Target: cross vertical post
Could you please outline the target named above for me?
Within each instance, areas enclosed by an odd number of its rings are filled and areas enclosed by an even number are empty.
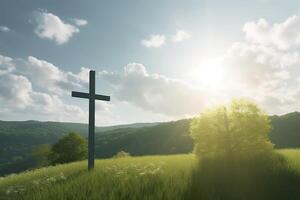
[[[89,103],[89,118],[88,145],[88,170],[90,170],[94,168],[94,162],[95,144],[95,102],[95,71],[90,71],[89,74],[89,82],[90,80],[89,89],[89,96],[90,94]]]
[[[93,169],[94,168],[95,148],[95,100],[110,101],[110,96],[101,95],[95,94],[95,71],[91,70],[89,73],[89,93],[85,93],[72,91],[72,92],[71,96],[74,97],[85,98],[89,99],[89,120],[88,139],[88,169],[89,171]]]

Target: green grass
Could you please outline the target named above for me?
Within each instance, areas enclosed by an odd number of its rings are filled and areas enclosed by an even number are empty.
[[[247,163],[247,165],[241,163],[241,168],[249,165],[257,171],[247,171],[247,169],[230,169],[226,171],[223,163],[214,166],[206,165],[210,168],[197,167],[197,160],[193,154],[183,155],[161,156],[128,157],[124,158],[96,160],[96,169],[91,172],[86,171],[86,161],[78,162],[39,169],[15,175],[0,178],[0,199],[19,199],[32,200],[39,199],[44,200],[77,199],[130,200],[152,200],[201,199],[205,200],[210,199],[290,199],[299,199],[300,195],[300,150],[296,149],[286,149],[277,151],[287,159],[287,169],[277,171],[273,173],[270,167],[263,169],[252,167],[259,163]],[[271,198],[267,192],[264,198],[260,195],[266,191],[274,193]],[[196,175],[193,173],[200,169]],[[190,190],[192,194],[187,195]]]
[[[150,199],[156,200],[161,199],[170,199],[174,200],[183,198],[189,178],[191,170],[195,163],[194,155],[176,155],[172,156],[150,156],[97,160],[95,169],[91,172],[86,172],[86,161],[45,168],[27,172],[17,175],[13,175],[0,179],[0,199],[28,199],[32,200],[37,199],[47,200],[72,199],[101,199],[110,200],[129,199],[133,200]]]
[[[278,150],[279,153],[283,155],[284,155],[285,159],[286,157],[288,161],[290,167],[294,168],[300,171],[300,149],[285,149],[281,150]]]

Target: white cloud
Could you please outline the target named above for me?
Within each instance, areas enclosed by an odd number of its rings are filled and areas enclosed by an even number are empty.
[[[172,42],[177,43],[181,42],[190,38],[191,36],[189,33],[183,30],[177,30],[176,34],[171,37]]]
[[[9,104],[17,107],[18,108],[24,108],[32,103],[31,98],[30,92],[32,91],[32,86],[30,82],[26,77],[22,76],[15,75],[9,74],[2,74],[4,75],[0,75],[0,98],[6,100]]]
[[[245,86],[246,89],[260,87],[260,88],[273,86],[273,88],[279,85],[290,78],[290,68],[300,64],[300,55],[297,53],[286,53],[280,52],[272,48],[254,44],[240,43],[235,43],[228,51],[224,57],[223,64],[225,68],[226,76],[226,80],[230,81],[232,80],[237,82],[239,86]]]
[[[67,42],[73,35],[75,33],[79,32],[79,30],[76,26],[66,23],[63,21],[57,16],[51,13],[45,12],[37,12],[36,16],[37,26],[35,29],[35,33],[41,38],[46,38],[52,40],[53,40],[58,44],[62,44]]]
[[[72,81],[68,73],[61,70],[56,66],[44,60],[41,60],[35,57],[31,56],[29,56],[27,60],[19,60],[18,68],[18,72],[27,77],[32,81],[34,81],[37,85],[37,87],[42,88],[49,91],[49,92],[60,95],[71,90],[73,88],[78,87],[80,83],[76,80],[72,79]]]
[[[285,52],[285,53],[278,51],[269,47],[254,44],[240,43],[235,43],[229,50],[223,59],[224,72],[226,72],[225,77],[226,82],[223,84],[227,85],[227,89],[226,93],[230,94],[231,98],[236,97],[247,97],[255,100],[265,109],[271,114],[288,112],[291,110],[284,109],[283,105],[295,103],[287,101],[291,96],[290,91],[294,90],[294,81],[295,77],[299,76],[299,72],[292,72],[300,63],[300,59],[299,55]],[[288,63],[284,61],[288,59]]]
[[[43,120],[87,122],[87,111],[83,111],[82,107],[70,104],[63,101],[66,97],[70,97],[72,89],[77,89],[82,88],[87,89],[88,81],[88,73],[89,69],[82,67],[78,74],[70,72],[66,72],[49,62],[30,56],[26,59],[15,59],[0,55],[0,105],[4,105],[4,109],[0,109],[0,116],[21,116],[22,119],[27,119],[31,117],[35,119]],[[104,112],[109,113],[113,105],[106,103],[97,103],[96,108],[98,112]],[[109,117],[103,118],[102,116],[98,117],[101,120],[112,123],[110,119],[112,115],[111,113]]]
[[[161,113],[170,116],[181,116],[195,114],[209,103],[206,98],[209,93],[208,91],[197,89],[180,80],[172,79],[162,75],[156,74],[149,74],[146,69],[142,64],[134,63],[130,63],[124,67],[124,70],[122,74],[110,73],[100,73],[100,75],[112,85],[114,89],[114,96],[120,100],[131,103],[140,108],[151,111],[155,113]]]
[[[8,32],[12,30],[6,26],[0,26],[0,31],[4,32]]]
[[[72,72],[69,72],[69,76],[71,76],[75,78],[75,80],[81,83],[83,83],[88,84],[89,82],[89,75],[90,69],[85,67],[81,67],[80,70],[81,71],[77,74],[73,74]]]
[[[164,35],[150,35],[147,39],[143,39],[141,42],[141,44],[148,48],[158,48],[165,44],[166,40],[166,36]]]
[[[32,84],[25,76],[12,74],[5,74],[0,76],[0,99],[1,105],[5,105],[6,109],[10,112],[16,112],[23,113],[23,115],[27,113],[34,114],[38,116],[45,116],[49,119],[54,119],[60,121],[78,121],[84,119],[87,115],[80,107],[72,105],[66,104],[57,96],[41,92],[37,92],[32,89]]]
[[[14,70],[15,68],[15,63],[14,65],[13,60],[12,58],[0,55],[0,75],[8,73]]]
[[[291,47],[300,45],[300,16],[295,15],[288,18],[282,23],[276,23],[272,25],[264,19],[261,19],[256,22],[249,22],[244,25],[243,30],[248,41],[264,45],[275,46],[280,49],[283,50],[289,49]]]
[[[18,74],[22,75],[28,78],[30,81],[35,83],[37,88],[45,90],[53,94],[61,96],[65,94],[69,94],[71,90],[76,89],[88,89],[89,73],[89,68],[81,67],[78,74],[72,72],[68,72],[64,71],[58,67],[51,63],[37,58],[30,55],[26,60],[22,59],[16,59],[14,60],[10,58],[6,57],[6,64],[1,64],[1,54],[0,56],[0,74],[11,72],[15,70]]]
[[[74,18],[74,21],[77,26],[84,26],[88,24],[88,21],[83,19]]]
[[[245,24],[244,29],[246,40],[238,43],[234,43],[221,58],[225,78],[224,85],[228,85],[228,87],[217,88],[213,90],[204,88],[195,88],[186,81],[175,79],[159,74],[149,73],[143,64],[133,63],[126,65],[121,73],[116,73],[109,71],[103,71],[97,74],[107,82],[110,87],[112,95],[112,102],[97,102],[96,107],[98,114],[99,120],[107,123],[124,122],[129,110],[133,113],[137,112],[142,117],[160,117],[156,119],[175,119],[186,116],[190,116],[199,112],[206,106],[224,101],[233,97],[249,97],[255,100],[267,111],[272,114],[279,114],[299,109],[300,85],[300,72],[299,68],[300,62],[300,53],[298,49],[290,48],[297,44],[297,35],[296,22],[298,18],[294,16],[289,18],[282,23],[271,25],[265,20]],[[66,96],[70,96],[70,89],[88,86],[89,68],[83,67],[77,72],[68,72],[47,61],[31,56],[26,59],[14,59],[0,55],[0,105],[6,105],[9,111],[15,109],[46,116],[50,119],[55,119],[73,121],[87,120],[86,112],[80,106],[70,105],[66,100]],[[167,41],[164,35],[162,43],[150,42],[151,36],[146,41],[148,47],[159,47]],[[178,37],[175,41],[183,41],[182,36]],[[131,119],[138,120],[139,116]]]
[[[296,91],[300,91],[300,85],[297,81],[300,74],[299,66],[300,64],[300,51],[296,48],[291,48],[300,45],[300,18],[297,16],[291,16],[281,23],[270,25],[265,19],[261,19],[256,22],[252,22],[246,23],[243,29],[245,34],[246,41],[233,44],[223,57],[223,64],[225,75],[226,84],[229,88],[228,93],[234,91],[232,96],[244,96],[252,98],[258,102],[263,108],[271,114],[280,114],[293,111],[298,110],[300,105],[298,102]]]

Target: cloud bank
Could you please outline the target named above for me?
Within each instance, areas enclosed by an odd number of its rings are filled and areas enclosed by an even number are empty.
[[[41,117],[38,119],[61,121],[68,121],[83,122],[87,120],[87,111],[84,111],[81,106],[73,105],[65,101],[65,97],[70,97],[71,90],[88,90],[88,74],[89,69],[82,67],[79,73],[65,72],[58,67],[46,61],[30,56],[26,59],[15,59],[1,55],[0,56],[0,104],[5,105],[4,108],[0,109],[0,115],[2,116],[15,114],[24,115],[28,114]],[[98,111],[108,111],[108,105],[100,103],[97,107]]]
[[[195,114],[209,103],[204,96],[209,95],[209,92],[202,89],[192,87],[192,86],[185,82],[177,79],[173,79],[159,74],[149,74],[144,65],[137,63],[130,63],[124,67],[123,73],[116,73],[100,72],[100,77],[102,77],[112,85],[114,89],[114,95],[121,101],[125,101],[133,104],[138,107],[156,113],[160,113],[171,116],[182,116]]]
[[[244,25],[243,31],[245,32],[245,36],[248,41],[263,45],[273,46],[277,48],[282,50],[286,50],[294,46],[298,46],[300,43],[300,16],[295,15],[288,18],[284,21],[280,23],[271,24],[265,19],[260,19],[256,22],[249,22]]]

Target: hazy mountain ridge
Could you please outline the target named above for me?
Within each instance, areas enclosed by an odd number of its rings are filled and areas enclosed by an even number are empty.
[[[49,128],[52,133],[53,134],[61,134],[66,132],[67,131],[75,131],[80,133],[84,135],[87,135],[88,131],[88,124],[83,123],[63,122],[45,121],[45,122],[33,120],[21,121],[4,121],[0,120],[0,133],[7,131],[11,134],[23,134],[25,133],[21,131],[28,130],[36,132],[39,131],[39,128],[43,128],[42,130],[47,132]],[[105,126],[95,127],[95,131],[97,132],[101,132],[122,128],[135,128],[153,126],[159,124],[159,122],[155,122],[151,123],[139,123],[125,124],[109,126]]]
[[[280,148],[299,148],[300,146],[300,112],[294,112],[279,116],[273,116],[271,117],[272,125],[272,129],[270,133],[270,137],[271,141],[275,144],[275,147]]]

